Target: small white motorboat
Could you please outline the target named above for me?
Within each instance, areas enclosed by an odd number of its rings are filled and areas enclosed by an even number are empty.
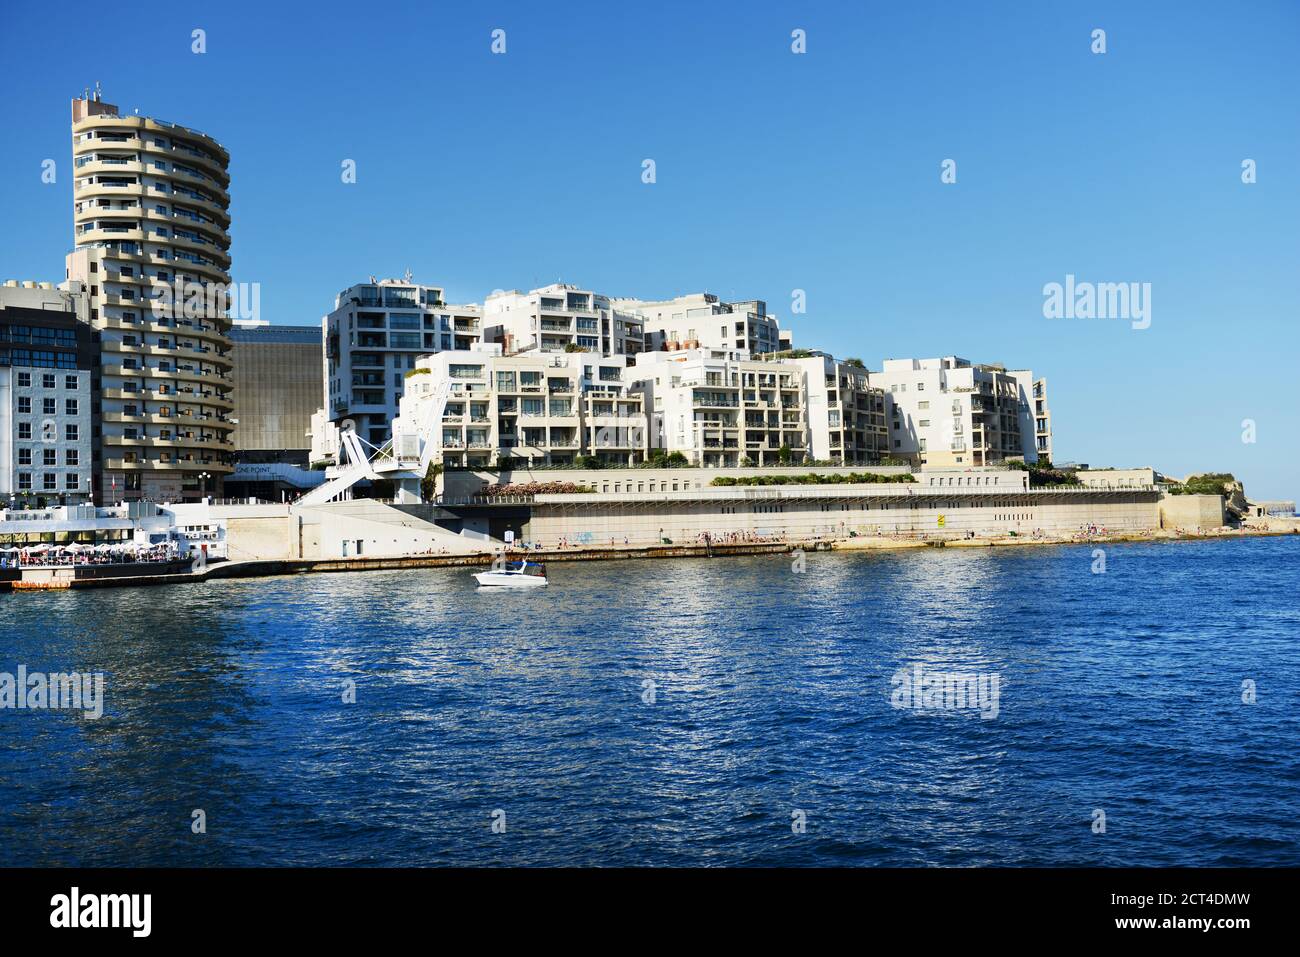
[[[477,573],[473,576],[480,587],[533,588],[548,585],[544,566],[540,563],[524,561],[517,563],[508,563],[502,568],[495,567],[487,571]]]

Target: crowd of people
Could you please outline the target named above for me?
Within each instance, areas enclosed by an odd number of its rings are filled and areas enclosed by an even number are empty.
[[[69,545],[44,545],[0,547],[0,568],[49,567],[163,562],[176,560],[181,557],[175,543],[169,542],[146,545],[127,542],[95,545],[76,543]]]

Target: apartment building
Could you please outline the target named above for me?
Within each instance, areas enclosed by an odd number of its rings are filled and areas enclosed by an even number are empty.
[[[1036,451],[1039,458],[1054,461],[1052,453],[1052,431],[1050,410],[1048,405],[1047,384],[1045,377],[1033,381],[1032,388]]]
[[[831,461],[847,465],[878,464],[889,452],[886,397],[883,390],[870,384],[868,371],[860,365],[842,362],[825,353],[815,352],[808,356],[780,359],[781,363],[803,369],[806,386],[806,402],[811,458],[820,461]]]
[[[323,318],[325,405],[321,425],[353,428],[361,438],[379,448],[390,438],[390,423],[399,413],[407,373],[415,369],[418,359],[435,352],[472,349],[483,340],[483,322],[479,307],[472,305],[455,306],[444,303],[443,288],[413,283],[408,279],[375,279],[347,288],[337,295],[334,310]]]
[[[98,372],[98,335],[77,313],[86,309],[85,299],[56,290],[51,283],[11,282],[0,288],[0,504],[33,504],[39,507],[90,502],[93,494],[93,381]]]
[[[395,435],[418,429],[424,404],[434,400],[440,382],[449,382],[450,390],[440,422],[435,427],[440,449],[434,459],[448,466],[486,467],[504,459],[524,460],[537,465],[570,464],[580,455],[590,455],[609,464],[630,464],[644,460],[649,435],[642,397],[629,389],[627,359],[623,355],[601,356],[584,353],[548,353],[537,350],[511,355],[504,354],[500,344],[486,344],[473,350],[446,352],[423,357],[409,378],[399,423],[394,423]]]
[[[928,467],[979,466],[997,464],[1013,458],[1038,461],[1038,442],[1033,402],[1034,378],[1029,370],[1007,370],[999,365],[974,364],[963,358],[950,356],[941,358],[884,360],[882,371],[869,373],[870,385],[883,389],[888,401],[889,455]],[[1050,426],[1043,387],[1043,421],[1048,430],[1046,445],[1050,451]]]
[[[232,471],[231,413],[232,364],[229,339],[230,276],[229,154],[214,138],[196,130],[140,115],[123,116],[96,93],[72,101],[74,251],[67,256],[68,289],[83,289],[89,297],[88,321],[101,333],[99,458],[97,469],[99,502],[193,500],[221,490],[224,475]]]
[[[684,454],[693,464],[711,466],[768,465],[782,461],[801,462],[809,457],[807,408],[805,404],[807,371],[801,366],[783,361],[763,361],[743,351],[700,348],[673,352],[648,352],[639,357],[632,372],[636,389],[643,394],[651,426],[651,447]]]
[[[727,303],[710,293],[696,293],[661,301],[618,299],[612,301],[612,307],[629,314],[640,316],[644,322],[645,349],[649,350],[676,351],[698,348],[721,350],[742,350],[756,356],[790,347],[791,338],[788,333],[783,336],[776,316],[768,314],[765,301],[757,300]]]
[[[545,352],[585,351],[605,355],[634,355],[644,350],[643,324],[640,317],[625,310],[615,308],[608,297],[570,285],[556,283],[528,292],[516,290],[496,292],[488,296],[483,305],[486,341],[500,343],[507,354],[534,349]]]

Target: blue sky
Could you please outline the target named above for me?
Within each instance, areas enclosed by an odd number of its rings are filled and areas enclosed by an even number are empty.
[[[559,279],[613,295],[668,296],[705,289],[730,298],[765,298],[801,344],[865,360],[946,354],[1034,369],[1049,379],[1058,460],[1235,472],[1255,497],[1300,496],[1296,323],[1300,249],[1300,109],[1300,3],[704,3],[220,4],[201,12],[150,6],[108,23],[101,5],[71,3],[8,8],[0,48],[6,94],[0,108],[7,141],[0,157],[0,278],[60,279],[71,238],[69,100],[98,79],[109,103],[208,131],[231,150],[234,278],[262,284],[262,316],[277,324],[317,323],[339,290],[371,275],[413,274],[459,301],[480,300],[494,288],[529,288]],[[1139,332],[1123,321],[1044,319],[1042,287],[1070,273],[1085,281],[1152,283],[1152,326]],[[57,184],[39,182],[45,157],[60,161]],[[792,290],[806,290],[807,314],[790,316]],[[807,30],[807,54],[792,54],[790,32]],[[505,29],[507,53],[492,55],[490,32]],[[192,29],[207,31],[207,53],[191,53]],[[956,160],[957,183],[940,183],[940,163]],[[1241,183],[1241,161],[1256,160],[1258,182]],[[356,160],[357,184],[341,183],[342,160]],[[1106,54],[1090,52],[1093,29],[1106,30]],[[656,160],[657,183],[640,182],[644,158]],[[1257,442],[1242,442],[1242,420],[1255,420]],[[122,48],[104,40],[116,28],[131,38]]]

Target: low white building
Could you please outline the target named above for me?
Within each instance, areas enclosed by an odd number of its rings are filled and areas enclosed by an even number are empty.
[[[885,360],[882,371],[869,373],[870,384],[883,390],[888,401],[889,456],[929,467],[991,465],[1018,458],[1030,463],[1038,460],[1040,445],[1051,453],[1050,417],[1047,413],[1045,383],[1042,379],[1041,399],[1034,398],[1035,380],[1029,370],[1008,370],[998,365],[973,364],[964,358],[949,356],[940,358]],[[1040,420],[1046,433],[1040,442],[1038,427]]]
[[[483,467],[505,459],[517,459],[539,464],[569,464],[581,455],[590,455],[607,462],[629,464],[643,459],[647,448],[647,422],[641,395],[629,389],[627,359],[623,355],[601,356],[588,353],[532,351],[506,356],[499,345],[489,344],[473,350],[447,352],[423,357],[408,377],[406,393],[401,404],[401,420],[394,423],[394,435],[404,435],[420,427],[427,403],[438,401],[441,382],[449,386],[442,415],[435,427],[439,448],[433,460],[452,466]]]
[[[516,290],[496,292],[488,296],[482,307],[487,341],[500,343],[507,354],[534,349],[544,352],[582,351],[604,355],[635,355],[644,349],[643,327],[640,317],[613,306],[609,297],[570,285],[557,283],[527,292]]]
[[[795,363],[759,360],[740,350],[693,349],[674,352],[648,352],[639,357],[632,372],[636,388],[644,395],[647,412],[651,419],[651,446],[671,454],[678,451],[696,465],[727,466],[775,464],[783,459],[796,463],[809,458],[808,427],[805,402],[807,371]]]
[[[804,369],[806,389],[806,403],[811,459],[854,465],[875,464],[888,455],[887,403],[883,390],[870,384],[868,372],[863,366],[837,360],[822,352],[798,358],[780,359],[780,363]]]
[[[789,347],[790,337],[780,329],[777,317],[767,312],[766,302],[755,300],[724,303],[715,294],[695,293],[661,301],[626,298],[612,300],[614,308],[642,317],[644,324],[646,350],[677,351],[696,348],[746,351],[754,355],[774,352]]]

